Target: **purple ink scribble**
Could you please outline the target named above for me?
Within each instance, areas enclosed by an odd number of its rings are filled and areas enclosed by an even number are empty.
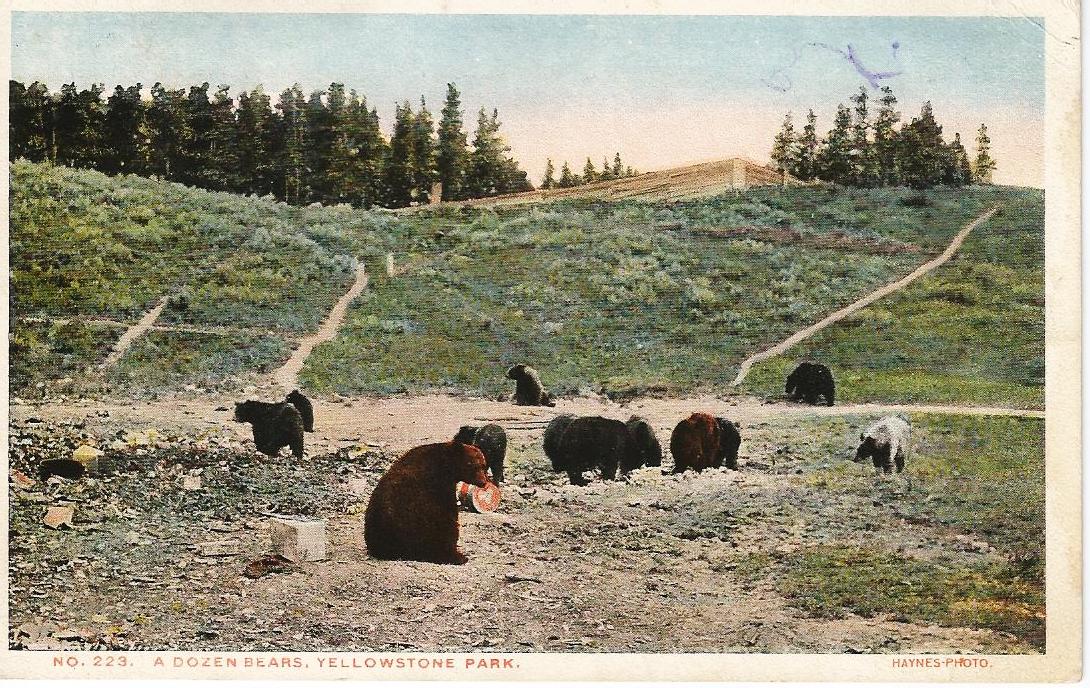
[[[833,51],[845,58],[868,83],[872,89],[878,90],[880,88],[879,81],[903,74],[901,70],[881,72],[867,69],[856,55],[853,45],[848,44],[846,52],[835,47],[824,43],[810,43],[811,46],[824,48]],[[900,46],[899,41],[894,41],[892,45],[892,53],[895,60]]]
[[[760,79],[766,86],[775,91],[783,93],[791,90],[793,83],[788,73],[798,62],[801,56],[801,51],[797,48],[793,50],[793,59],[790,64],[774,70],[769,74],[769,79]]]

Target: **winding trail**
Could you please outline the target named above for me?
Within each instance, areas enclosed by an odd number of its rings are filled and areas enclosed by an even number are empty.
[[[298,346],[282,367],[273,372],[272,377],[276,384],[289,390],[298,387],[298,375],[303,365],[315,346],[333,339],[345,316],[350,303],[363,292],[368,283],[368,277],[364,266],[361,262],[357,269],[355,282],[333,307],[320,328],[313,334],[300,339]]]
[[[998,211],[999,206],[995,206],[970,222],[957,233],[949,245],[940,255],[915,269],[912,273],[894,282],[888,284],[852,303],[834,312],[818,322],[792,335],[775,346],[755,354],[744,360],[735,379],[731,383],[731,387],[737,387],[743,381],[754,364],[783,353],[791,347],[821,330],[886,296],[904,288],[912,282],[942,265],[952,258],[970,232],[988,219]]]
[[[115,344],[109,355],[100,363],[100,368],[104,369],[115,365],[137,339],[152,327],[166,306],[169,298],[164,295],[155,307],[146,313],[140,321],[125,331]]]

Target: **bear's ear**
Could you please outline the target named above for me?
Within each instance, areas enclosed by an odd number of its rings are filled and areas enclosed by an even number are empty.
[[[860,433],[860,441],[866,440],[865,439],[865,433]]]

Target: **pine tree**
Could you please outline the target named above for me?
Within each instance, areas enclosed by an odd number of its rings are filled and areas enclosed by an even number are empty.
[[[147,112],[151,140],[149,166],[148,172],[168,180],[176,180],[179,167],[183,166],[184,147],[191,139],[185,103],[186,97],[184,89],[170,90],[158,82],[151,88],[152,100]]]
[[[104,89],[101,84],[92,84],[89,89],[78,91],[74,83],[63,85],[55,107],[55,158],[57,163],[73,167],[96,167],[103,158],[102,134],[105,120],[105,106],[101,99],[101,95]]]
[[[851,153],[852,167],[851,182],[854,186],[868,188],[879,184],[879,169],[876,151],[870,139],[870,131],[871,127],[868,117],[868,95],[866,86],[861,86],[859,93],[850,99],[855,103]]]
[[[556,184],[554,177],[555,170],[551,159],[547,159],[545,170],[542,181],[541,186],[542,189],[548,189],[553,188]]]
[[[332,195],[330,174],[330,154],[334,141],[334,123],[325,102],[325,90],[312,91],[306,103],[306,118],[308,129],[309,148],[306,157],[306,165],[310,174],[311,201],[326,202]]]
[[[948,156],[947,148],[942,136],[942,128],[935,120],[929,100],[922,106],[920,116],[914,119],[900,130],[898,138],[898,166],[903,182],[914,188],[923,189],[942,183],[946,171]]]
[[[377,109],[368,109],[366,98],[361,98],[356,107],[355,115],[357,136],[356,145],[356,154],[359,165],[358,170],[358,185],[355,202],[366,209],[382,202],[386,195],[384,180],[384,166],[389,153],[389,145],[381,133]]]
[[[587,157],[583,170],[582,181],[583,184],[593,183],[598,180],[594,165],[589,157]]]
[[[841,103],[838,107],[833,126],[823,141],[817,157],[816,167],[818,172],[817,176],[826,181],[839,184],[850,184],[852,180],[852,161],[851,156],[852,144],[851,111]]]
[[[816,115],[811,108],[807,116],[807,122],[803,129],[803,133],[798,140],[794,166],[788,170],[795,177],[804,181],[812,180],[818,176],[818,153],[819,146],[816,127]]]
[[[968,157],[960,138],[960,133],[956,133],[953,142],[948,145],[946,169],[944,175],[943,183],[950,186],[960,187],[972,183],[972,173]]]
[[[238,169],[239,173],[240,189],[243,193],[265,195],[273,192],[273,165],[269,152],[269,144],[273,134],[273,123],[269,97],[259,84],[250,92],[242,92],[238,97],[237,123]]]
[[[499,132],[500,124],[497,110],[493,109],[491,116],[487,115],[485,108],[480,108],[477,128],[473,142],[473,150],[470,156],[466,185],[467,191],[474,197],[485,197],[524,189],[529,185],[524,172],[519,171],[516,163],[505,155],[509,149]]]
[[[889,86],[883,86],[881,90],[882,96],[879,101],[880,105],[874,126],[874,146],[877,169],[877,176],[878,184],[882,186],[892,186],[900,183],[900,176],[897,164],[898,153],[896,124],[900,121],[900,113],[895,110],[897,100]]]
[[[448,83],[446,100],[442,110],[438,131],[437,169],[439,179],[443,187],[443,200],[452,200],[464,198],[463,191],[468,161],[467,136],[464,129],[459,93],[453,83]]]
[[[326,123],[328,127],[325,154],[325,182],[323,202],[333,204],[350,202],[354,194],[358,176],[355,141],[355,122],[352,116],[357,105],[355,93],[347,94],[343,83],[331,83],[326,95]]]
[[[615,152],[614,161],[613,159],[612,176],[615,178],[621,178],[624,174],[624,170],[619,152]]]
[[[977,153],[972,166],[972,177],[974,182],[978,184],[991,184],[994,170],[996,169],[996,163],[990,154],[990,145],[991,141],[988,135],[986,126],[982,123],[977,133],[976,143],[977,145]]]
[[[566,160],[562,166],[561,172],[557,186],[561,188],[569,188],[579,184],[579,179],[571,171],[568,163]]]
[[[211,109],[212,119],[212,129],[210,133],[210,168],[206,176],[210,189],[219,191],[238,190],[241,184],[238,172],[238,135],[234,104],[229,85],[220,84],[212,99]]]
[[[188,128],[188,138],[181,143],[175,175],[178,182],[203,188],[209,188],[211,161],[212,133],[214,122],[213,110],[208,93],[209,83],[205,82],[199,86],[191,86],[183,103],[183,107]]]
[[[43,84],[36,81],[25,87],[19,81],[11,80],[9,84],[9,139],[10,157],[14,159],[22,157],[34,162],[40,162],[56,159],[53,155],[53,111],[54,103],[47,87]]]
[[[281,152],[278,168],[279,186],[276,194],[289,204],[302,205],[309,196],[309,183],[306,160],[309,143],[309,126],[307,120],[307,110],[304,95],[298,83],[280,93],[277,108],[278,112],[277,129],[278,148]]]
[[[414,198],[421,203],[430,203],[431,186],[438,180],[437,154],[433,121],[431,114],[427,109],[423,96],[421,96],[420,109],[414,120],[413,127],[413,156]]]
[[[770,157],[774,167],[782,173],[798,168],[798,150],[799,144],[792,120],[792,113],[788,112],[785,116],[780,132],[775,137]]]
[[[141,96],[142,85],[138,83],[127,88],[117,85],[113,93],[107,100],[107,109],[104,121],[103,139],[104,155],[102,170],[109,174],[129,173],[140,174],[144,172],[148,130],[146,119],[146,107]]]
[[[414,156],[413,145],[414,116],[409,102],[405,102],[395,106],[395,120],[384,170],[386,193],[386,203],[388,207],[404,207],[411,204],[414,185],[413,160]]]

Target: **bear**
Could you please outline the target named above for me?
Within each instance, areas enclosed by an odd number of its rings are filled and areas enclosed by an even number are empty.
[[[627,457],[632,457],[627,461],[622,461],[621,470],[625,473],[642,466],[656,467],[661,466],[662,456],[662,450],[661,445],[651,425],[644,419],[634,415],[626,423],[633,449]]]
[[[286,402],[274,403],[249,400],[236,404],[234,416],[235,421],[250,423],[253,427],[253,435],[257,449],[271,457],[276,457],[283,446],[290,446],[295,458],[302,458],[304,450],[303,434],[304,430],[303,418],[295,406]]]
[[[524,364],[520,364],[511,367],[507,372],[506,377],[516,381],[516,388],[513,400],[516,405],[541,406],[554,407],[555,403],[542,385],[539,375],[536,370]]]
[[[678,423],[671,436],[671,452],[674,458],[673,473],[680,473],[690,469],[699,472],[707,468],[717,468],[725,465],[729,468],[737,470],[737,456],[741,441],[741,437],[737,426],[724,418],[715,417],[705,413],[697,412]]]
[[[559,444],[560,440],[568,426],[577,417],[569,414],[561,414],[552,419],[546,428],[543,437],[543,446],[544,452],[550,460],[553,470],[559,472],[563,470],[563,466],[560,462]]]
[[[406,560],[459,565],[467,563],[467,558],[458,548],[459,526],[459,511],[455,491],[459,481],[485,488],[488,483],[485,456],[478,447],[455,441],[415,447],[393,462],[377,483],[366,508],[364,520],[364,537],[368,552],[374,558],[388,560]]]
[[[291,392],[285,399],[286,402],[292,404],[299,411],[303,421],[304,432],[314,432],[314,419],[313,406],[312,402],[297,389]]]
[[[911,425],[907,419],[898,415],[890,415],[882,418],[870,425],[860,436],[861,442],[852,461],[859,463],[870,457],[876,470],[887,474],[892,473],[895,467],[898,473],[903,471],[909,451],[911,438]]]
[[[801,399],[812,405],[817,403],[819,397],[824,397],[828,406],[833,406],[835,399],[835,383],[830,369],[823,364],[806,361],[799,364],[787,378],[785,386],[785,392],[793,402]]]
[[[507,443],[507,435],[504,429],[496,424],[487,424],[481,427],[471,426],[462,426],[453,440],[466,444],[471,444],[480,448],[486,459],[487,465],[491,474],[493,483],[501,485],[504,479],[504,465]]]
[[[571,484],[583,486],[588,483],[582,475],[584,471],[598,469],[604,479],[616,480],[619,467],[633,466],[639,454],[630,438],[629,430],[624,422],[599,416],[577,417],[569,423],[559,440],[557,464],[561,470],[567,473]]]

